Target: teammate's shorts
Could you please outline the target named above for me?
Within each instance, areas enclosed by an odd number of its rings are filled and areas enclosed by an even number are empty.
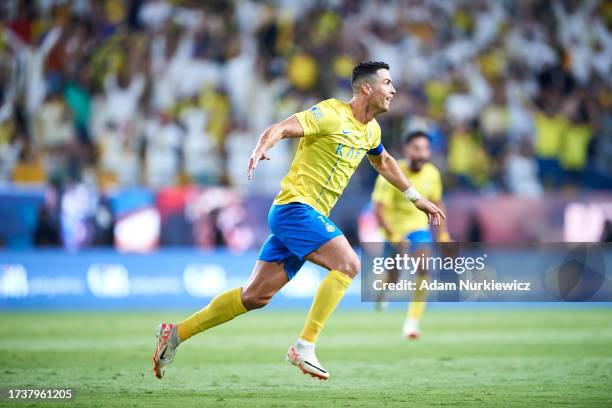
[[[426,229],[427,230],[417,230],[410,233],[406,235],[406,239],[410,244],[410,250],[414,251],[420,248],[426,249],[432,247],[430,245],[433,241],[433,237],[430,230]]]
[[[405,236],[406,241],[408,241],[409,245],[409,252],[413,252],[419,249],[431,249],[432,246],[429,244],[433,243],[433,237],[429,229],[422,230],[416,230],[409,233]],[[390,242],[385,242],[385,256],[394,256],[397,251],[394,246],[389,243]]]
[[[291,280],[303,265],[305,261],[304,257],[314,251],[333,238],[344,233],[327,217],[306,204],[300,203],[291,203],[280,205],[272,205],[268,217],[269,226],[271,233],[261,249],[257,259],[262,261],[283,263],[288,279]]]

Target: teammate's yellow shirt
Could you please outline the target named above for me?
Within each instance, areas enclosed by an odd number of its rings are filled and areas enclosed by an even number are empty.
[[[405,198],[403,193],[393,186],[384,177],[378,175],[372,195],[371,200],[383,205],[383,216],[386,222],[393,227],[395,236],[391,237],[383,230],[384,238],[391,242],[401,241],[407,234],[413,231],[429,229],[428,216],[423,212],[417,209],[414,204]],[[422,196],[433,202],[440,202],[442,194],[442,183],[440,174],[437,168],[431,163],[425,163],[419,172],[412,172],[405,160],[398,160],[398,164],[404,174]]]
[[[561,144],[563,134],[569,125],[569,123],[567,119],[559,115],[552,117],[547,116],[541,113],[536,113],[534,116],[534,123],[536,132],[535,137],[534,150],[537,156],[544,158],[558,158],[559,151]]]
[[[562,142],[560,148],[559,156],[562,167],[567,170],[583,170],[586,164],[588,155],[588,146],[591,139],[591,131],[589,125],[582,125],[570,124],[563,135]]]
[[[300,141],[291,168],[281,182],[281,190],[273,204],[283,204],[298,202],[309,205],[327,217],[347,185],[350,178],[367,152],[378,147],[381,142],[381,130],[379,124],[374,119],[366,124],[359,122],[353,115],[349,104],[335,99],[329,99],[319,103],[308,110],[294,114],[304,130],[304,136]]]

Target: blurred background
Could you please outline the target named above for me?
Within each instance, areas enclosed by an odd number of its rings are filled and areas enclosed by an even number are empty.
[[[129,253],[155,252],[151,266],[133,266],[146,274],[156,267],[155,257],[194,258],[190,276],[186,264],[175,266],[178,282],[139,283],[154,293],[176,286],[174,294],[182,293],[187,276],[207,282],[225,278],[226,262],[246,276],[260,245],[267,236],[267,211],[292,160],[296,142],[282,141],[271,152],[272,160],[259,166],[252,181],[246,179],[246,162],[261,132],[271,124],[326,98],[350,99],[350,76],[353,65],[366,59],[389,62],[397,93],[390,111],[380,117],[384,146],[398,157],[402,136],[411,129],[425,129],[432,139],[433,161],[443,173],[450,234],[457,241],[520,243],[576,241],[612,241],[612,3],[603,1],[318,1],[59,0],[9,1],[0,2],[0,238],[3,298],[18,298],[41,290],[43,295],[77,292],[98,283],[114,296],[121,293],[122,276],[134,290],[124,259],[145,259]],[[370,165],[362,164],[331,216],[353,244],[378,238],[376,225],[367,205],[376,174]],[[49,272],[65,273],[54,284],[43,276]],[[87,272],[89,281],[70,281],[72,275]],[[83,262],[72,271],[66,264],[79,259]],[[69,250],[70,258],[46,248]],[[91,264],[100,257],[111,257],[106,262]],[[31,283],[38,272],[43,282]],[[49,262],[63,262],[55,269]]]

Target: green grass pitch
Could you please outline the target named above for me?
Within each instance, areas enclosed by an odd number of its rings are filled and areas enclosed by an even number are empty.
[[[153,378],[151,359],[155,343],[154,328],[159,321],[183,318],[186,313],[1,313],[0,318],[4,331],[0,339],[0,387],[74,387],[76,399],[65,402],[18,402],[0,401],[0,406],[89,407],[151,407],[155,406],[190,407],[226,406],[247,407],[312,407],[501,406],[612,406],[612,309],[507,309],[483,310],[433,310],[425,315],[422,338],[416,342],[404,341],[399,334],[404,312],[337,311],[319,340],[318,356],[333,377],[325,383],[303,375],[297,369],[284,363],[284,353],[301,328],[306,311],[257,311],[200,335],[181,345],[175,361],[168,369],[163,380]]]

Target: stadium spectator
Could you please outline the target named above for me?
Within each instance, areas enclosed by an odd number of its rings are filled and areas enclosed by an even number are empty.
[[[434,0],[366,2],[340,0],[325,8],[318,1],[280,2],[239,1],[209,2],[156,0],[46,1],[32,2],[9,0],[0,3],[0,182],[52,184],[62,189],[71,179],[90,178],[101,191],[143,185],[154,189],[179,185],[228,186],[245,193],[274,195],[288,166],[294,144],[286,143],[271,152],[275,158],[254,183],[244,183],[244,146],[251,146],[266,126],[329,96],[348,100],[350,69],[357,61],[376,59],[389,61],[398,93],[391,111],[380,118],[385,145],[392,151],[412,126],[423,127],[432,138],[432,161],[439,166],[450,192],[463,189],[534,196],[569,185],[579,189],[612,188],[612,74],[612,36],[609,23],[610,4],[597,0],[548,2],[544,0],[505,2],[480,0],[444,2]],[[370,189],[373,173],[364,170],[355,174],[357,186]]]

